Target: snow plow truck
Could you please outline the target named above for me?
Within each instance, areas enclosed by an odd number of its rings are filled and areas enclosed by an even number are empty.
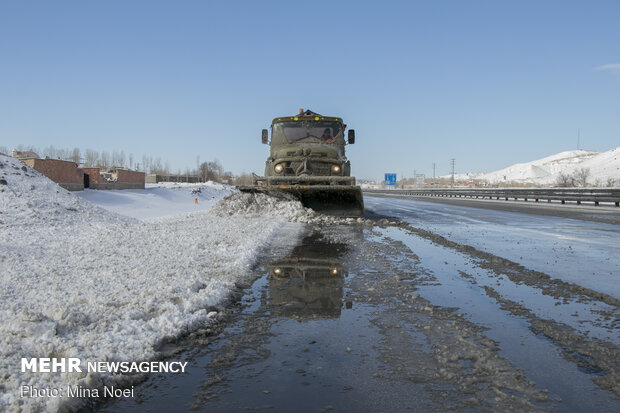
[[[253,175],[253,185],[239,186],[241,192],[264,193],[275,196],[298,199],[305,206],[323,214],[345,217],[359,217],[363,215],[364,209],[361,187],[356,186],[355,177],[350,176],[350,162],[345,155],[345,145],[355,143],[355,131],[349,128],[345,142],[345,132],[346,126],[341,118],[324,116],[309,110],[301,109],[298,115],[273,118],[271,126],[271,140],[267,129],[262,130],[262,144],[270,144],[270,154],[266,162],[264,177]]]

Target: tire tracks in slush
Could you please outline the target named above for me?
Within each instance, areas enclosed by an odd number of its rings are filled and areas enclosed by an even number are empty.
[[[257,279],[232,308],[222,310],[222,328],[194,334],[183,345],[193,373],[183,377],[162,377],[151,379],[139,388],[140,405],[127,400],[106,405],[116,411],[142,410],[184,406],[197,410],[234,411],[240,409],[318,411],[426,411],[430,410],[485,411],[542,411],[613,410],[618,408],[618,300],[610,296],[555,279],[505,259],[478,250],[389,217],[372,216],[363,222],[343,225],[344,220],[307,226],[306,242],[322,246],[317,252],[337,259],[338,278],[274,277],[275,267],[291,262],[308,264],[312,259],[287,252],[279,255],[268,251],[256,267]]]

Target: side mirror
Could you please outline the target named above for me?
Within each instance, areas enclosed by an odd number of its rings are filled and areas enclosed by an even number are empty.
[[[261,135],[262,140],[262,144],[267,144],[268,142],[268,130],[266,129],[262,129],[262,137]]]
[[[353,129],[349,129],[348,132],[348,143],[350,144],[354,144],[355,142],[355,132]]]

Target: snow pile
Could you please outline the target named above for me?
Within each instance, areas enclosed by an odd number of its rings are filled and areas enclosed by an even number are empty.
[[[87,222],[93,223],[114,221],[115,223],[130,222],[130,220],[110,214],[70,193],[36,171],[16,159],[0,154],[0,222],[4,225],[12,225],[27,226],[44,223],[51,225],[75,225]]]
[[[214,213],[221,216],[244,214],[275,216],[280,216],[285,218],[290,221],[296,221],[303,217],[308,218],[314,217],[316,214],[313,210],[306,208],[297,200],[284,194],[280,197],[271,196],[261,193],[236,193],[226,197],[223,201],[213,208]]]
[[[21,373],[21,358],[48,357],[79,357],[84,365],[90,361],[143,361],[157,358],[156,348],[160,343],[212,323],[215,312],[208,310],[222,303],[239,280],[248,277],[257,252],[283,224],[282,207],[278,205],[263,205],[263,213],[226,215],[222,208],[177,214],[230,193],[229,189],[211,186],[192,194],[190,189],[155,188],[145,191],[88,191],[83,197],[95,199],[107,208],[136,216],[152,201],[160,206],[147,213],[149,219],[143,221],[118,215],[93,205],[76,194],[66,191],[16,160],[0,155],[0,178],[7,183],[0,186],[0,306],[0,410],[55,410],[75,407],[82,401],[71,398],[20,398],[19,386],[30,385],[39,388],[65,388],[69,385],[92,387],[124,383],[128,376],[94,373]],[[190,201],[199,197],[198,205]]]
[[[609,179],[615,179],[616,185],[620,185],[620,147],[602,153],[580,150],[567,151],[526,163],[519,163],[500,170],[488,173],[472,173],[455,175],[455,179],[460,181],[474,179],[486,180],[490,183],[515,182],[520,183],[529,183],[543,185],[551,185],[556,182],[560,174],[571,175],[582,168],[591,170],[588,179],[588,183],[598,183],[605,185]]]
[[[279,217],[291,222],[313,224],[333,225],[357,223],[371,224],[362,218],[350,218],[322,215],[309,208],[304,207],[294,196],[284,193],[275,193],[270,196],[262,193],[234,193],[225,198],[212,209],[212,212],[220,216],[229,216],[239,214],[255,216],[274,217]]]

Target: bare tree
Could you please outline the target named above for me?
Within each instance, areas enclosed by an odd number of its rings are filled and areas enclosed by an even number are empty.
[[[230,172],[223,172],[220,178],[220,182],[223,183],[225,183],[232,186],[234,178],[232,173]]]
[[[573,174],[575,181],[578,185],[582,187],[586,187],[587,185],[587,180],[590,175],[590,169],[588,168],[579,168],[581,169],[575,171]]]
[[[71,160],[72,158],[72,152],[68,150],[64,149],[58,149],[51,145],[43,150],[43,156],[46,156],[52,159],[67,160]]]
[[[208,172],[208,164],[205,162],[204,162],[200,164],[198,170],[198,176],[200,181],[204,182],[207,180]]]
[[[150,159],[149,164],[149,169],[150,173],[161,174],[162,174],[163,170],[163,168],[161,162],[161,158],[157,158],[155,159]]]
[[[117,151],[119,150],[113,150],[111,158],[111,165],[109,166],[119,167],[123,168],[126,167],[126,159],[125,154],[123,150]]]
[[[79,165],[81,157],[80,150],[80,149],[76,147],[76,148],[73,149],[71,157],[71,160]]]
[[[85,153],[85,163],[87,166],[94,167],[97,165],[97,161],[99,157],[99,153],[96,151],[91,149],[87,149]]]
[[[614,187],[616,182],[616,180],[615,179],[610,177],[610,178],[607,179],[607,181],[606,186],[609,187]]]
[[[222,165],[216,160],[208,162],[204,162],[200,165],[199,172],[199,176],[200,180],[204,182],[208,181],[221,182],[224,172]]]
[[[67,149],[59,149],[58,152],[58,159],[65,160],[71,160],[72,158],[72,151],[71,151]]]
[[[56,159],[57,155],[57,150],[51,145],[49,146],[44,148],[41,154],[42,157],[48,157],[52,159]]]
[[[154,174],[158,174],[165,175],[169,174],[169,165],[167,160],[165,164],[162,164],[162,161],[160,157],[159,157],[154,160],[150,159],[149,160],[149,173]]]
[[[574,187],[575,185],[575,180],[573,176],[560,172],[557,178],[556,179],[555,185],[558,187]]]
[[[101,168],[105,168],[110,166],[110,162],[111,158],[109,153],[105,151],[102,151],[97,161],[97,165],[96,166]]]
[[[109,166],[119,166],[119,162],[118,161],[119,155],[117,150],[113,150],[111,153],[110,162],[111,165]]]
[[[124,166],[122,164],[121,154],[119,151],[115,150],[112,151],[111,162],[111,166],[120,167]]]

